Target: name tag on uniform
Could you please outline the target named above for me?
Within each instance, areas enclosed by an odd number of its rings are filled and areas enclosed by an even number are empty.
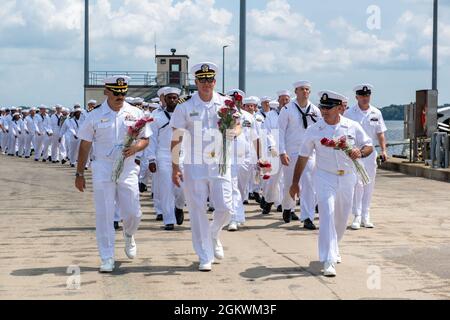
[[[245,120],[242,125],[244,127],[251,127],[251,122],[247,120]]]
[[[197,112],[192,112],[191,114],[190,112],[190,117],[200,116],[199,115],[199,113]]]
[[[101,123],[104,123],[109,122],[109,119],[101,119]]]
[[[375,122],[376,122],[380,120],[377,118],[373,118],[369,120]]]

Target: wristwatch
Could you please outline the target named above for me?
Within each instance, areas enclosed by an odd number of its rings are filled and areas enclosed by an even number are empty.
[[[77,177],[84,177],[84,174],[82,173],[78,173],[78,172],[74,175]]]

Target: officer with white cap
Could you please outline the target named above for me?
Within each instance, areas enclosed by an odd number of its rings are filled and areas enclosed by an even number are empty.
[[[347,221],[351,210],[354,190],[358,179],[354,160],[370,156],[373,151],[372,141],[359,124],[340,115],[338,106],[342,105],[343,96],[331,91],[323,91],[319,93],[320,107],[323,117],[316,123],[310,126],[304,134],[290,189],[290,194],[294,200],[296,195],[301,194],[307,186],[299,186],[299,182],[314,152],[316,153],[316,167],[314,171],[314,187],[317,195],[320,219],[319,244],[319,260],[324,263],[324,275],[328,277],[336,277],[336,263],[341,263],[342,261],[339,251],[339,243],[342,239],[347,226]],[[335,140],[343,138],[353,148],[349,156],[341,150],[326,145],[327,139]]]
[[[185,203],[184,197],[182,189],[176,186],[172,182],[172,159],[171,146],[173,130],[169,125],[172,116],[177,106],[181,90],[177,88],[167,88],[164,94],[164,98],[166,107],[163,111],[156,114],[154,120],[151,124],[153,134],[151,138],[150,145],[144,152],[144,158],[147,158],[148,165],[150,172],[158,175],[158,184],[154,184],[152,189],[154,193],[158,189],[159,200],[165,226],[165,230],[169,231],[174,230],[174,224],[182,225],[184,220],[184,215],[183,210]]]
[[[130,77],[120,75],[106,78],[104,94],[108,97],[101,105],[89,113],[78,133],[81,142],[80,146],[75,184],[78,190],[84,193],[85,187],[84,170],[91,147],[93,147],[92,181],[96,211],[96,232],[98,247],[102,262],[100,268],[100,272],[113,272],[115,265],[115,246],[114,213],[117,205],[123,220],[123,231],[125,242],[125,253],[131,260],[136,257],[137,250],[134,235],[138,229],[142,214],[139,201],[138,177],[139,167],[135,162],[136,153],[143,151],[148,145],[151,134],[151,128],[147,125],[139,136],[137,142],[127,149],[122,147],[129,128],[138,120],[143,118],[143,112],[125,102],[125,97],[128,91],[128,84]],[[122,171],[117,182],[112,179],[114,163],[122,154],[125,158]]]
[[[311,91],[311,82],[302,80],[293,84],[295,89],[296,99],[289,103],[281,112],[279,118],[280,142],[280,159],[283,165],[284,175],[284,193],[282,206],[283,208],[283,219],[287,224],[292,220],[299,220],[295,213],[295,203],[289,193],[290,182],[291,182],[297,157],[307,128],[317,122],[321,117],[320,111],[309,99]],[[301,214],[301,221],[304,222],[304,227],[309,230],[315,230],[314,220],[316,204],[316,199],[313,186],[312,175],[315,164],[314,154],[313,153],[300,182],[303,188],[300,200]]]
[[[217,65],[209,62],[205,62],[195,65],[190,72],[195,76],[198,92],[177,107],[171,119],[170,126],[175,129],[172,143],[173,165],[173,182],[178,186],[183,185],[185,195],[191,221],[192,236],[194,248],[200,260],[199,271],[211,271],[214,258],[219,260],[224,258],[223,247],[219,238],[220,231],[229,222],[232,209],[232,191],[231,174],[228,166],[226,172],[223,176],[219,169],[221,161],[221,148],[216,148],[220,153],[210,149],[212,137],[220,147],[222,143],[222,135],[218,132],[219,110],[224,107],[227,98],[215,92],[216,81],[215,77],[218,71]],[[183,163],[183,172],[181,171],[178,152],[176,152],[183,141],[183,135],[187,135],[184,145],[185,151]],[[208,197],[213,203],[215,210],[211,225],[206,214]],[[234,130],[228,130],[226,136],[228,143],[238,135],[239,127]]]
[[[375,144],[377,141],[381,149],[381,156],[383,160],[387,160],[386,142],[385,133],[387,129],[381,111],[370,104],[373,86],[369,84],[362,84],[355,87],[354,89],[358,103],[354,106],[350,108],[345,112],[344,116],[359,123]],[[362,227],[369,228],[374,227],[370,217],[370,206],[375,183],[377,168],[377,158],[378,154],[376,149],[370,156],[362,160],[365,167],[370,178],[370,183],[364,186],[360,181],[357,186],[355,192],[354,204],[353,208],[354,220],[351,227],[356,231]]]

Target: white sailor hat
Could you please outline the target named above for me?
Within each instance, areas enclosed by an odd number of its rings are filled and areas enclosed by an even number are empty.
[[[311,82],[310,82],[306,80],[302,80],[295,82],[293,85],[294,89],[302,87],[311,88]]]
[[[68,108],[64,107],[62,108],[62,112],[70,112],[70,110]]]
[[[272,98],[267,96],[264,96],[260,98],[261,103],[264,102],[268,102],[272,101]]]
[[[151,102],[154,103],[159,103],[160,102],[160,98],[156,97],[158,98],[155,98],[151,99]]]
[[[11,106],[10,109],[11,111],[16,110],[17,110],[17,107],[13,106]]]
[[[6,109],[7,108],[3,107],[1,108],[0,109],[1,113],[2,112],[6,111]]]
[[[244,99],[243,102],[244,106],[246,104],[253,104],[258,105],[260,101],[261,100],[257,97],[255,96],[251,96],[249,97]]]
[[[18,116],[20,116],[20,113],[16,112],[14,114],[13,112],[13,117]]]
[[[324,90],[319,92],[318,95],[320,99],[319,108],[331,109],[342,104],[345,98],[346,97],[342,95],[333,91],[328,90]]]
[[[274,100],[273,100],[269,102],[269,105],[271,109],[278,109],[280,105],[278,101]]]
[[[30,110],[28,109],[24,109],[23,108],[22,113],[29,113]]]
[[[166,94],[165,91],[170,88],[168,87],[164,87],[160,89],[157,91],[157,96],[160,97],[161,95],[165,95]]]
[[[157,103],[149,103],[149,108],[151,108],[156,109],[160,107],[161,106]]]
[[[136,104],[141,104],[145,101],[144,99],[140,97],[135,97],[133,103]]]
[[[211,62],[203,62],[193,66],[191,69],[191,74],[194,75],[197,79],[214,78],[217,74],[219,69],[217,65]]]
[[[31,106],[30,111],[37,111],[37,108],[36,107],[32,107]]]
[[[228,91],[227,91],[226,95],[229,95],[227,96],[233,97],[236,93],[240,95],[243,99],[245,98],[246,94],[245,92],[239,89],[232,89]]]
[[[95,100],[90,100],[89,99],[88,104],[97,104],[97,101]]]
[[[46,109],[49,108],[45,105],[41,104],[39,107],[39,109]]]
[[[371,84],[360,84],[354,88],[354,93],[355,91],[356,95],[365,96],[371,95],[374,88]]]
[[[348,103],[349,102],[349,98],[345,96],[343,96],[343,102],[347,102]]]
[[[134,97],[126,97],[125,100],[127,103],[132,104],[134,100]]]
[[[178,95],[179,96],[181,94],[181,90],[177,88],[171,87],[170,87],[166,89],[164,93],[165,95],[174,94]]]
[[[281,90],[277,92],[278,97],[285,96],[289,96],[290,98],[290,91],[288,90]]]
[[[62,107],[62,105],[58,104],[56,104],[54,108],[57,109],[61,109]]]
[[[75,105],[73,108],[73,112],[80,111],[81,111],[81,106],[79,105]]]
[[[127,76],[123,75],[116,75],[114,76],[108,77],[104,79],[105,87],[109,90],[113,92],[120,93],[126,93],[128,90],[128,85],[131,78]]]

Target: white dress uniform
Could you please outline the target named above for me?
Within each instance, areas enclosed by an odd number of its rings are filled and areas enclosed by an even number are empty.
[[[164,110],[155,114],[154,121],[150,124],[153,134],[150,143],[143,158],[147,158],[147,163],[156,162],[158,177],[158,184],[153,187],[158,190],[160,205],[163,217],[163,221],[165,225],[176,224],[175,208],[183,209],[185,204],[184,194],[182,189],[174,185],[172,181],[172,160],[171,145],[173,130],[169,124],[173,113],[170,113]]]
[[[272,166],[271,178],[265,182],[263,189],[263,194],[265,202],[269,204],[281,205],[282,201],[283,187],[282,189],[283,175],[283,171],[281,162],[279,156],[279,139],[280,141],[279,132],[278,119],[281,110],[277,108],[268,112],[264,125],[264,129],[267,135],[267,146],[270,151],[268,159]]]
[[[313,175],[315,189],[318,201],[320,220],[319,243],[319,258],[321,262],[331,262],[336,263],[340,254],[338,243],[342,239],[347,226],[347,221],[352,208],[353,192],[358,179],[355,167],[352,160],[342,151],[321,145],[322,138],[335,139],[343,136],[347,137],[348,142],[358,148],[372,145],[371,140],[359,124],[342,116],[338,125],[328,125],[323,119],[310,127],[304,135],[302,144],[299,155],[303,157],[310,157],[316,152],[316,169]],[[301,192],[306,191],[301,188]]]
[[[17,147],[17,141],[21,134],[19,120],[11,120],[9,124],[9,129],[8,150],[8,155],[16,155]]]
[[[361,219],[364,224],[370,222],[370,206],[375,183],[377,167],[377,153],[375,149],[374,151],[369,157],[362,159],[362,161],[370,178],[370,183],[364,186],[361,182],[358,183],[356,188],[353,209],[353,214]],[[371,106],[367,111],[362,111],[358,105],[356,105],[345,112],[344,116],[359,123],[374,143],[378,141],[378,134],[386,132],[387,130],[381,111],[375,107]]]
[[[296,161],[300,147],[303,143],[306,129],[321,119],[321,112],[315,105],[308,101],[307,105],[303,107],[298,104],[297,99],[289,103],[280,113],[278,121],[280,137],[280,155],[285,154],[289,156],[290,160],[289,166],[283,166],[284,182],[284,188],[282,204],[283,210],[295,210],[295,202],[289,194],[289,188],[292,182]],[[315,164],[315,156],[313,152],[300,181],[300,185],[303,191],[300,196],[301,217],[301,221],[308,219],[314,221],[316,203],[316,199],[313,186],[312,174]]]
[[[73,117],[65,121],[62,128],[60,134],[65,135],[68,131],[69,135],[69,147],[68,154],[71,165],[75,165],[78,160],[78,156],[79,148],[81,141],[78,135],[79,131],[82,126],[83,122],[80,115],[80,120]],[[89,158],[88,161],[89,164]]]
[[[9,143],[9,135],[10,137],[9,130],[11,118],[11,116],[12,115],[8,114],[4,116],[2,122],[3,120],[3,127],[5,131],[3,135],[2,144],[2,150],[5,155],[7,152],[8,147]]]
[[[50,125],[52,129],[53,133],[54,134],[50,137],[51,139],[51,155],[52,161],[57,161],[61,160],[60,157],[60,144],[59,140],[61,137],[61,130],[62,114],[60,114],[54,113],[50,118]]]
[[[18,139],[18,153],[19,157],[23,157],[24,156],[25,144],[26,139],[28,134],[29,134],[27,127],[26,129],[26,124],[24,120],[22,118],[18,120],[20,131],[21,133]]]
[[[24,152],[25,157],[30,157],[31,155],[32,143],[33,143],[36,132],[36,126],[34,120],[35,116],[28,115],[25,119],[24,121],[25,123],[25,127],[28,132],[28,134],[26,134],[25,143],[25,148]]]
[[[253,176],[254,163],[256,163],[254,154],[255,154],[254,142],[258,139],[255,120],[252,114],[244,110],[241,110],[241,120],[242,132],[233,142],[233,162],[231,169],[233,192],[233,210],[231,213],[231,222],[244,224],[245,220],[245,209],[242,201],[248,199],[248,193],[250,181]]]
[[[184,178],[183,188],[191,220],[193,247],[200,260],[200,265],[213,263],[215,254],[214,249],[215,244],[223,227],[229,223],[232,207],[232,187],[230,169],[223,177],[219,171],[219,155],[213,156],[210,148],[211,140],[218,131],[218,110],[225,105],[226,98],[214,92],[213,99],[207,102],[202,101],[197,93],[193,95],[191,99],[182,104],[178,105],[171,119],[170,126],[176,129],[181,129],[190,135],[183,138],[184,158],[183,162]],[[215,209],[211,225],[207,215],[207,202],[208,196]]]
[[[112,182],[112,172],[115,159],[120,155],[128,127],[133,122],[143,117],[142,111],[125,103],[119,112],[113,112],[106,100],[102,105],[89,113],[78,133],[79,139],[93,143],[92,179],[96,212],[96,234],[101,260],[114,259],[115,255],[114,250],[115,239],[114,220],[115,207],[117,203],[123,222],[123,228],[125,233],[130,236],[136,234],[142,215],[139,199],[138,178],[139,167],[135,162],[135,156],[127,158],[124,163],[124,169],[117,183]],[[150,138],[151,130],[148,124],[140,138]]]
[[[252,163],[252,171],[253,171],[249,186],[249,193],[255,193],[260,194],[262,187],[262,182],[259,176],[259,171],[256,163],[258,159],[255,148],[253,148],[253,154],[255,162]],[[257,136],[260,140],[260,147],[259,145],[261,155],[263,154],[266,146],[265,139],[263,142],[260,138],[262,137],[263,129],[265,118],[260,111],[253,115],[254,117]]]
[[[2,153],[4,153],[6,148],[6,142],[4,142],[4,139],[6,135],[7,137],[7,132],[5,128],[4,121],[5,123],[4,117],[6,117],[2,114],[0,114],[0,147],[2,151]],[[3,109],[2,111],[4,111]]]

